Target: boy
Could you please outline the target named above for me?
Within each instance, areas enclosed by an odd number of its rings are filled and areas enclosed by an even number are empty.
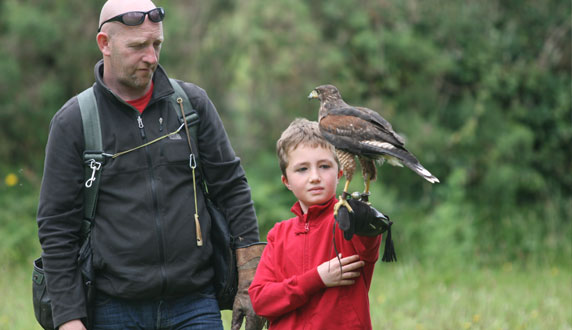
[[[277,143],[277,152],[282,172],[282,182],[298,199],[291,210],[296,216],[288,220],[277,223],[268,234],[268,244],[264,251],[249,292],[255,312],[271,321],[269,329],[371,329],[368,294],[375,263],[378,258],[381,239],[380,232],[367,232],[365,237],[363,229],[349,240],[344,239],[344,232],[334,225],[333,206],[338,201],[335,197],[337,184],[342,174],[333,147],[320,135],[318,123],[296,118],[282,134]],[[363,203],[354,201],[351,206],[358,212],[350,213],[350,219],[356,223],[356,227],[366,228],[358,224],[370,221],[371,216],[361,216],[357,219],[356,214],[368,214],[358,210],[370,207]]]

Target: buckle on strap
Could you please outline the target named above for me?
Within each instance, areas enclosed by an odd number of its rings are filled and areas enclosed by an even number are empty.
[[[91,175],[85,182],[85,187],[90,189],[93,185],[98,176],[97,172],[101,170],[101,167],[105,159],[106,154],[102,152],[90,152],[86,151],[84,154],[84,160],[86,164],[86,177],[89,172],[88,167],[91,171]]]
[[[91,168],[92,172],[91,176],[90,178],[86,180],[85,185],[86,188],[90,188],[95,180],[96,180],[96,172],[100,170],[102,164],[101,162],[97,162],[95,159],[91,159],[89,162],[89,167]]]

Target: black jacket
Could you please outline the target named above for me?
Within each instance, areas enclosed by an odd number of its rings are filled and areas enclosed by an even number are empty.
[[[92,232],[93,261],[96,272],[96,288],[109,295],[129,299],[181,296],[199,290],[209,284],[214,274],[209,259],[213,253],[210,238],[210,218],[206,209],[203,195],[198,193],[198,211],[204,243],[201,247],[197,246],[195,234],[193,184],[189,162],[189,148],[184,130],[179,134],[113,159],[108,158],[103,166],[94,228]],[[38,213],[39,236],[43,251],[42,255],[56,326],[71,319],[85,317],[86,313],[80,274],[76,266],[83,209],[84,170],[82,157],[84,150],[83,131],[77,98],[73,97],[55,114],[50,127]],[[193,84],[183,83],[183,87],[200,118],[198,133],[198,146],[202,168],[212,198],[222,209],[230,223],[231,234],[236,238],[237,246],[259,241],[258,227],[249,187],[239,160],[234,153],[217,112],[204,90]],[[96,81],[94,88],[100,117],[104,152],[111,154],[130,149],[176,130],[181,125],[168,97],[174,92],[163,69],[159,66],[154,76],[154,91],[148,106],[142,114],[116,96],[104,85],[102,79],[103,61],[95,66]],[[202,179],[196,170],[198,182]]]

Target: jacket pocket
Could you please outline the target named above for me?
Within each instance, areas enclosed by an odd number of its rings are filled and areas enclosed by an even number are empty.
[[[191,153],[186,137],[187,136],[183,133],[180,132],[166,139],[161,145],[161,159],[168,163],[189,163]]]

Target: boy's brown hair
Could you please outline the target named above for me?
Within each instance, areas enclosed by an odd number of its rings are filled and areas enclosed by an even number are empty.
[[[329,143],[322,135],[319,129],[318,123],[314,121],[310,121],[304,118],[296,118],[283,132],[277,142],[276,147],[276,152],[279,160],[279,164],[282,174],[286,177],[286,168],[288,165],[288,153],[296,149],[299,145],[304,145],[312,147],[321,147],[330,150],[339,168],[339,163],[334,146]]]

